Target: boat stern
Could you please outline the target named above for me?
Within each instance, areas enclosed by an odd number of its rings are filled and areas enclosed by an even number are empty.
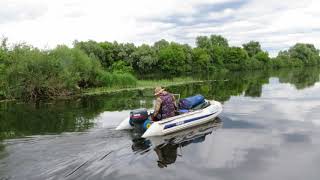
[[[125,119],[116,127],[116,130],[124,130],[130,129],[134,128],[130,125],[129,120],[130,118],[129,117]]]
[[[212,100],[213,101],[210,101],[211,106],[212,104],[212,108],[211,109],[216,112],[218,112],[219,115],[222,111],[223,110],[222,105],[220,102]]]
[[[163,126],[158,123],[159,122],[154,122],[146,131],[142,136],[142,138],[145,138],[154,136],[158,136],[162,135]]]

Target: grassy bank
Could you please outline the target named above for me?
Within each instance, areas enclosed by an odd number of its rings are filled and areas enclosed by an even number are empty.
[[[134,83],[129,86],[124,86],[121,84],[116,85],[112,86],[107,86],[92,88],[87,88],[80,91],[72,95],[71,94],[67,96],[57,96],[53,99],[67,99],[75,97],[87,96],[94,95],[98,95],[111,93],[123,91],[133,90],[137,90],[152,89],[158,86],[165,87],[166,87],[185,84],[191,83],[195,83],[204,82],[203,80],[199,80],[189,77],[180,77],[176,78],[169,79],[151,80],[136,80],[135,83]],[[12,98],[10,99],[6,99],[0,100],[0,102],[16,101],[15,100],[17,99]]]
[[[113,87],[103,87],[93,88],[87,89],[82,92],[82,95],[96,95],[108,93],[117,92],[127,90],[138,90],[149,89],[154,88],[158,86],[165,87],[190,83],[204,82],[203,81],[194,79],[190,77],[180,78],[182,77],[179,78],[168,79],[154,80],[139,80],[137,81],[137,85],[135,86],[125,88]]]

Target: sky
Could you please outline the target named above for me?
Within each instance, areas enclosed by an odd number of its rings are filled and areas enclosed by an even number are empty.
[[[214,34],[225,36],[231,46],[239,46],[251,40],[259,41],[263,49],[269,52],[271,56],[275,56],[279,50],[284,50],[298,42],[314,44],[320,50],[320,0],[314,0],[198,0],[72,0],[0,0],[0,36],[7,37],[11,43],[25,42],[40,48],[53,48],[58,44],[65,44],[71,46],[74,40],[85,41],[84,40],[130,42],[140,45],[144,43],[150,44],[162,39],[195,45],[195,37]]]

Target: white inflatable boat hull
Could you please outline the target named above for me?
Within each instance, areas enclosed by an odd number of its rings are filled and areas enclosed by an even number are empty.
[[[152,123],[151,125],[142,136],[144,138],[154,136],[161,136],[165,135],[185,129],[202,124],[208,122],[212,120],[219,115],[222,111],[222,106],[220,102],[214,101],[210,101],[210,106],[206,107],[206,108],[186,113],[176,116]],[[129,118],[125,119],[125,121],[124,119],[116,129],[117,130],[131,129],[133,128],[129,123]]]
[[[130,117],[129,117],[125,119],[117,126],[116,130],[127,130],[132,129],[134,128],[130,125],[129,121]]]

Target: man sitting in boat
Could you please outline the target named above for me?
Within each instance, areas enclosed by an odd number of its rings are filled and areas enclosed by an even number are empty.
[[[175,113],[177,109],[177,107],[174,95],[166,91],[162,88],[160,87],[156,87],[154,93],[154,94],[156,97],[156,103],[154,112],[152,116],[151,117],[153,121],[158,121],[167,118],[175,116]]]

